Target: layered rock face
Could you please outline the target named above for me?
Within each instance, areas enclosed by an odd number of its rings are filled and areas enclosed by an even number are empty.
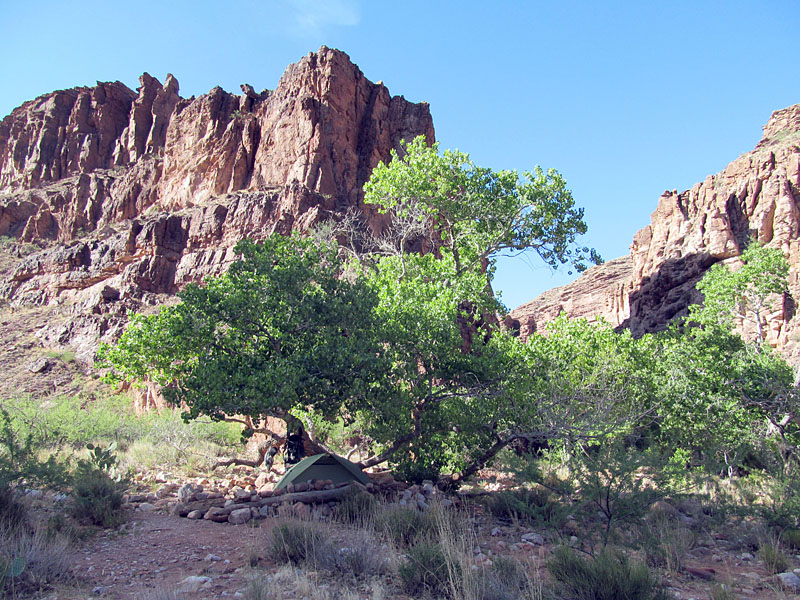
[[[529,332],[549,320],[562,309],[570,316],[603,317],[614,325],[629,327],[635,335],[662,329],[675,317],[685,315],[689,304],[702,301],[702,297],[693,287],[711,265],[723,260],[735,269],[738,257],[749,239],[783,250],[791,265],[789,280],[790,292],[768,320],[768,341],[796,364],[800,357],[795,339],[799,327],[794,315],[794,298],[800,297],[800,113],[799,104],[774,113],[765,127],[763,137],[754,150],[739,157],[719,173],[683,192],[669,191],[662,194],[650,223],[634,235],[630,256],[591,269],[575,282],[546,294],[512,312],[522,323],[523,331]]]
[[[344,53],[324,47],[289,66],[274,91],[257,92],[247,84],[238,96],[216,88],[197,98],[181,99],[177,80],[169,74],[164,84],[144,73],[137,94],[118,82],[54,92],[23,104],[0,122],[0,234],[47,247],[19,261],[0,283],[0,295],[13,305],[69,304],[76,319],[44,336],[53,344],[78,344],[89,357],[98,338],[116,329],[127,309],[164,300],[155,295],[173,294],[187,284],[224,271],[232,259],[232,247],[245,236],[259,241],[275,231],[305,230],[352,207],[362,208],[362,187],[374,166],[400,147],[400,141],[422,135],[434,141],[433,121],[426,103],[414,104],[390,94],[385,86],[369,82]],[[366,211],[373,229],[382,227],[381,216]]]

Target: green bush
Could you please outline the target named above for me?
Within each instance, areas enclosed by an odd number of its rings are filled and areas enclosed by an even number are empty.
[[[631,562],[625,555],[606,549],[590,559],[581,558],[572,549],[563,546],[556,549],[547,566],[562,600],[668,600],[670,597],[665,588],[644,564]]]
[[[405,507],[389,506],[377,512],[375,523],[376,529],[397,545],[403,547],[411,546],[424,537],[431,535],[433,524],[428,513]]]
[[[351,531],[340,541],[338,550],[335,554],[335,566],[337,573],[350,575],[357,579],[366,579],[383,574],[388,568],[386,553],[381,547],[370,530],[364,529],[356,529]]]
[[[557,500],[550,491],[542,487],[537,487],[532,489],[507,490],[487,495],[483,500],[485,506],[491,514],[500,519],[520,520],[529,523],[540,525],[551,525],[558,528],[565,517],[565,515]]]
[[[460,573],[460,565],[449,560],[441,546],[437,543],[429,541],[423,541],[409,548],[406,554],[406,560],[399,565],[398,574],[406,592],[411,595],[422,593],[428,593],[437,596],[447,595],[450,588],[450,578],[455,573]]]
[[[527,567],[515,559],[498,555],[493,557],[492,566],[471,573],[472,584],[470,587],[475,591],[470,595],[479,600],[518,600],[522,598],[535,597],[540,596],[535,591]]]
[[[800,529],[791,528],[784,531],[781,537],[781,541],[789,548],[794,551],[800,550]]]
[[[113,527],[121,523],[125,518],[122,510],[123,494],[127,486],[126,481],[116,481],[104,471],[96,468],[85,461],[81,461],[73,477],[71,513],[79,521],[103,527]]]
[[[365,525],[371,523],[374,519],[377,503],[374,497],[367,492],[355,486],[351,487],[347,494],[342,497],[335,511],[335,518],[342,523],[359,524]]]
[[[26,521],[26,511],[25,507],[19,500],[14,490],[10,486],[0,486],[0,528],[7,529],[16,529],[23,526]]]
[[[328,534],[318,522],[287,521],[276,525],[271,532],[270,552],[276,560],[295,564],[308,563],[317,568],[329,568],[335,566],[335,553]]]
[[[791,566],[791,561],[780,549],[777,543],[773,541],[766,541],[759,546],[758,555],[763,561],[766,568],[772,574],[782,573],[788,570]]]
[[[71,565],[69,545],[66,539],[60,536],[51,536],[40,530],[30,530],[26,528],[0,528],[0,592],[11,591],[12,595],[41,589],[45,586],[56,581],[66,580],[71,577]]]
[[[685,554],[695,545],[697,534],[690,529],[681,525],[675,520],[661,513],[655,513],[645,521],[639,532],[639,545],[644,553],[647,564],[652,567],[663,568],[673,573],[682,571]]]

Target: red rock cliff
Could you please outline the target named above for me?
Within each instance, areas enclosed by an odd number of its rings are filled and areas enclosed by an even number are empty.
[[[232,259],[231,247],[243,237],[262,239],[274,231],[302,230],[361,204],[362,188],[373,167],[403,140],[422,134],[434,141],[433,121],[426,103],[415,104],[390,94],[384,85],[371,83],[343,52],[324,47],[288,67],[274,91],[257,92],[247,84],[238,96],[216,88],[197,98],[180,98],[177,80],[169,74],[164,84],[144,73],[137,94],[118,82],[54,92],[23,104],[0,122],[0,235],[48,244],[46,248],[17,262],[0,282],[0,295],[12,304],[61,304],[73,306],[73,322],[42,335],[59,345],[80,338],[90,341],[117,329],[128,308],[159,301],[153,294],[172,294],[189,282],[223,271]],[[370,212],[373,227],[380,227],[380,216]]]
[[[769,342],[796,364],[800,356],[797,345],[798,322],[794,315],[795,298],[800,298],[800,135],[800,104],[774,112],[765,128],[763,137],[754,150],[739,157],[719,173],[683,192],[664,192],[648,225],[635,234],[627,267],[616,261],[593,268],[573,283],[546,294],[512,311],[514,317],[520,319],[524,332],[533,330],[563,309],[571,316],[601,316],[615,325],[627,326],[636,334],[663,329],[672,318],[686,314],[687,305],[703,300],[693,287],[712,264],[723,260],[734,265],[748,238],[784,250],[790,262],[790,293],[769,320]]]

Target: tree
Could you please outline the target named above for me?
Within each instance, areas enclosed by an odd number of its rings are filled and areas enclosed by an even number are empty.
[[[372,326],[375,298],[361,277],[349,278],[334,246],[318,245],[297,235],[286,237],[275,234],[259,245],[245,240],[234,248],[240,257],[225,275],[208,279],[203,286],[191,285],[179,294],[180,302],[150,316],[134,315],[116,346],[102,346],[98,355],[99,366],[113,367],[113,376],[129,380],[153,380],[161,384],[166,398],[176,404],[185,403],[190,419],[204,413],[218,420],[238,414],[256,418],[271,416],[287,419],[293,411],[310,408],[328,418],[338,414],[345,404],[356,409],[374,389],[380,353]]]
[[[333,226],[313,238],[271,236],[262,246],[243,241],[235,250],[242,256],[226,275],[208,280],[204,286],[190,286],[180,294],[180,303],[150,317],[135,316],[116,347],[102,347],[99,359],[126,379],[156,379],[172,402],[187,404],[189,417],[207,414],[214,418],[303,415],[357,423],[376,453],[361,463],[368,467],[388,460],[407,471],[422,466],[434,477],[441,470],[469,475],[516,437],[498,435],[525,402],[530,380],[515,364],[521,345],[502,329],[494,314],[503,308],[490,290],[494,259],[499,253],[532,249],[553,267],[568,263],[580,270],[599,259],[593,250],[576,246],[575,239],[587,229],[562,177],[554,171],[527,173],[521,180],[515,171],[494,171],[474,165],[465,154],[429,148],[419,137],[388,165],[379,165],[365,188],[365,200],[392,214],[392,228],[370,244]],[[353,261],[345,262],[337,246],[319,241],[325,236],[341,236],[360,247]],[[345,229],[358,227],[359,217],[349,213]]]
[[[787,289],[787,278],[789,266],[784,254],[778,249],[766,247],[756,242],[751,242],[739,257],[743,264],[733,271],[720,262],[712,266],[697,285],[697,289],[704,294],[704,302],[701,308],[696,306],[692,311],[691,318],[702,325],[708,326],[714,324],[730,329],[736,319],[754,324],[756,328],[756,340],[759,344],[765,341],[766,335],[765,327],[767,314],[775,305],[780,297]]]
[[[708,459],[717,459],[733,469],[774,430],[784,437],[792,430],[791,416],[797,414],[798,393],[793,383],[792,368],[765,343],[765,318],[787,287],[788,264],[781,251],[751,243],[741,255],[742,265],[734,271],[719,263],[713,266],[696,286],[706,296],[703,305],[692,305],[685,324],[676,323],[667,331],[652,337],[655,347],[653,370],[660,382],[658,411],[662,442],[674,447],[690,449]],[[755,324],[756,338],[749,342],[733,329],[738,320]]]
[[[552,168],[546,172],[539,167],[521,177],[513,170],[494,171],[474,164],[466,153],[448,150],[440,153],[438,144],[427,145],[423,135],[408,143],[403,142],[403,154],[392,150],[392,160],[387,164],[380,162],[365,186],[365,204],[375,204],[384,212],[393,211],[412,220],[427,222],[434,237],[433,244],[453,256],[456,277],[471,269],[487,270],[496,256],[505,252],[519,252],[532,249],[552,268],[569,263],[580,272],[590,263],[602,262],[595,250],[576,245],[577,236],[586,233],[587,227],[583,220],[583,209],[577,208],[562,176]],[[401,239],[400,252],[407,249]]]

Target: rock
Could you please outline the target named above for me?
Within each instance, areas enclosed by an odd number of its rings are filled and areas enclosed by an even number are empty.
[[[206,520],[209,520],[217,522],[227,522],[229,514],[225,509],[218,507],[211,507],[205,514],[203,518]]]
[[[203,512],[200,510],[193,510],[188,513],[187,516],[188,519],[195,520],[202,519],[203,517]]]
[[[262,489],[269,481],[267,472],[261,472],[255,480],[253,485],[257,489]]]
[[[4,300],[45,305],[56,298],[77,308],[71,323],[48,333],[61,339],[59,346],[74,346],[89,363],[101,337],[112,339],[125,323],[128,313],[159,302],[158,294],[174,294],[188,284],[228,270],[234,244],[246,236],[258,242],[274,232],[306,231],[321,221],[362,205],[363,187],[374,165],[390,159],[390,151],[419,134],[436,139],[428,104],[414,104],[367,80],[344,52],[324,47],[289,66],[274,91],[257,94],[248,87],[244,97],[216,88],[199,97],[180,98],[178,81],[170,74],[163,82],[144,73],[135,92],[119,82],[52,92],[19,106],[0,123],[0,234],[28,241],[49,240],[49,247],[21,259],[0,280],[0,295]],[[378,231],[388,218],[369,207],[363,209],[368,224]],[[158,391],[149,389],[141,403],[158,402]]]
[[[311,487],[307,482],[301,482],[294,484],[293,491],[296,492],[303,492],[308,491],[312,488]]]
[[[528,542],[534,544],[538,546],[544,545],[545,541],[542,535],[537,533],[527,533],[522,536],[522,542]]]
[[[192,500],[199,499],[196,495],[197,493],[202,491],[202,487],[191,484],[185,484],[178,489],[177,494],[180,501],[184,502],[188,502]]]
[[[193,594],[198,592],[202,588],[206,588],[212,581],[211,577],[203,576],[188,576],[177,584],[177,592],[185,594]]]
[[[48,360],[44,358],[40,358],[31,362],[28,366],[28,370],[32,373],[36,374],[45,372],[50,366],[50,364]]]
[[[785,588],[795,593],[800,593],[800,577],[796,574],[792,572],[786,572],[778,574],[775,576]]]
[[[751,561],[755,558],[754,557],[751,553],[746,552],[741,554],[740,554],[739,558],[743,561]]]
[[[686,572],[694,577],[699,578],[710,581],[714,579],[716,575],[716,571],[712,568],[700,567],[694,567],[688,566],[684,568]]]
[[[140,503],[137,507],[137,510],[141,512],[150,512],[155,511],[157,507],[155,505],[148,502],[142,502],[144,503]]]
[[[659,199],[649,224],[635,234],[629,255],[587,270],[580,278],[564,287],[549,291],[511,312],[511,317],[518,321],[523,339],[553,319],[563,310],[569,317],[604,318],[614,326],[626,326],[636,335],[662,330],[671,319],[687,314],[689,304],[702,300],[694,285],[713,264],[720,262],[736,267],[748,236],[786,253],[790,265],[788,298],[767,316],[767,343],[776,348],[794,365],[800,364],[800,320],[791,318],[795,313],[793,298],[800,297],[800,199],[800,153],[797,148],[800,135],[800,104],[773,113],[764,129],[764,135],[754,149],[733,161],[719,173],[708,177],[684,192],[666,191]],[[745,337],[751,339],[754,332],[749,325],[737,323]]]
[[[228,520],[231,524],[242,524],[247,522],[251,520],[252,516],[250,508],[244,508],[231,511]]]
[[[310,507],[306,504],[299,502],[297,502],[292,505],[292,512],[293,516],[299,519],[309,519],[311,511]]]
[[[221,561],[221,557],[212,553],[208,553],[204,559],[204,561],[208,562],[212,562]]]

